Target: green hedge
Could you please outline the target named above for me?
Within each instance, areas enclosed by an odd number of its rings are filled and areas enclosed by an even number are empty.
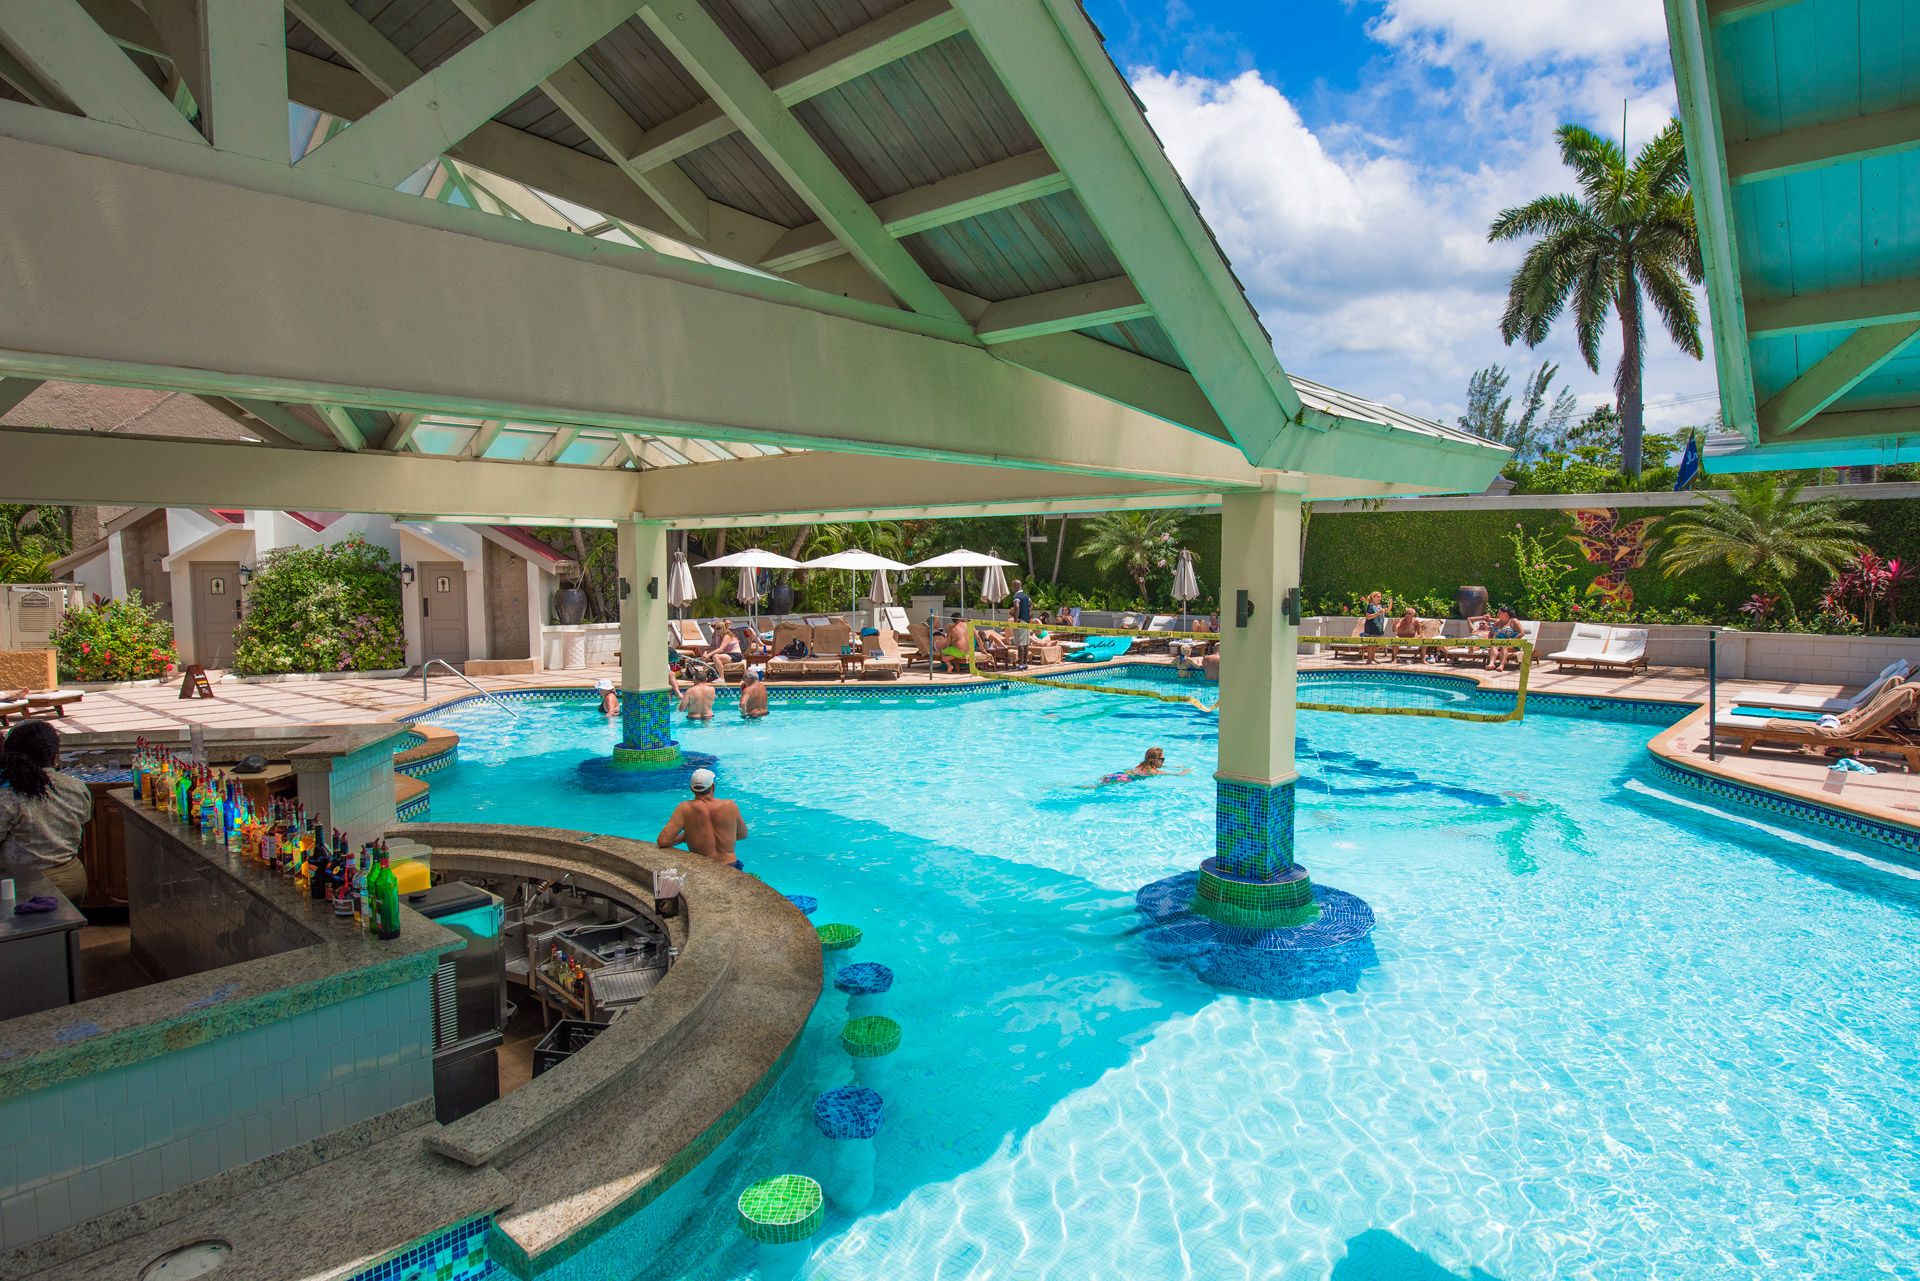
[[[1521,594],[1508,535],[1520,530],[1555,541],[1573,530],[1566,511],[1456,511],[1318,512],[1311,519],[1302,593],[1309,602],[1348,599],[1353,593],[1380,590],[1398,598],[1438,595],[1450,601],[1458,585],[1485,585],[1495,603]],[[1705,570],[1670,579],[1661,572],[1657,549],[1645,568],[1628,573],[1637,608],[1663,610],[1686,606],[1688,597],[1698,596],[1697,609],[1718,620],[1738,621],[1738,606],[1754,594],[1754,586],[1725,569]],[[1859,502],[1849,514],[1870,527],[1865,542],[1881,555],[1906,561],[1920,556],[1920,500]],[[1807,573],[1793,586],[1796,605],[1811,611],[1826,585],[1825,575]],[[1575,557],[1578,582],[1592,581],[1600,567],[1587,565],[1571,543],[1553,544]],[[1671,515],[1671,508],[1621,508],[1621,520]]]

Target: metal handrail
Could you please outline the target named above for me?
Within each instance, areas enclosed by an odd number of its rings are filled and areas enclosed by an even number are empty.
[[[435,658],[426,661],[422,666],[422,702],[429,701],[428,679],[430,670],[433,666],[438,665],[472,688],[485,699],[497,705],[515,719],[519,719],[518,713],[502,699],[486,690],[464,674],[456,670],[445,660]]]

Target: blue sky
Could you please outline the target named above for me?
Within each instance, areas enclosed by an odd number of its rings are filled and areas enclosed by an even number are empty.
[[[1551,358],[1585,406],[1609,401],[1618,334],[1609,331],[1600,374],[1586,370],[1567,335],[1557,335],[1536,352],[1504,346],[1497,329],[1506,283],[1522,248],[1485,244],[1485,228],[1500,208],[1572,185],[1553,148],[1552,129],[1569,120],[1618,136],[1623,113],[1630,147],[1650,136],[1672,115],[1674,101],[1660,0],[1086,0],[1087,7],[1218,235],[1292,371],[1450,422],[1459,413],[1472,370],[1497,361],[1518,372]],[[1648,425],[1659,427],[1702,421],[1714,410],[1712,370],[1650,335],[1647,370]]]

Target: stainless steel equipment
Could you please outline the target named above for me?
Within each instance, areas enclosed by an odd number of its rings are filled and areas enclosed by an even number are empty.
[[[72,1004],[78,999],[78,930],[87,923],[81,913],[39,872],[23,868],[6,870],[15,881],[17,901],[43,895],[57,900],[55,911],[15,916],[14,901],[0,901],[0,1020]]]
[[[443,957],[435,973],[432,990],[436,1113],[445,1124],[499,1097],[497,1051],[503,1039],[505,959],[502,944],[503,909],[499,897],[457,880],[404,896],[405,905],[461,936],[467,946]]]

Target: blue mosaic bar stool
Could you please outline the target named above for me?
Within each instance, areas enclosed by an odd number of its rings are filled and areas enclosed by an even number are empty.
[[[737,1222],[743,1234],[760,1243],[757,1276],[761,1281],[787,1281],[798,1274],[811,1251],[810,1239],[818,1230],[824,1218],[824,1197],[820,1183],[801,1175],[787,1174],[755,1182],[743,1191],[737,1201]]]
[[[891,968],[876,962],[862,962],[849,965],[841,969],[834,981],[834,988],[848,996],[848,1018],[855,1018],[880,1013],[881,997],[893,986],[894,976]]]
[[[841,1086],[819,1095],[813,1109],[815,1125],[830,1143],[829,1173],[825,1184],[826,1194],[837,1208],[857,1214],[871,1203],[874,1190],[875,1150],[873,1141],[884,1121],[883,1099],[875,1090],[860,1086]]]
[[[812,896],[799,894],[789,894],[785,896],[803,915],[810,917],[818,910],[818,899]]]

